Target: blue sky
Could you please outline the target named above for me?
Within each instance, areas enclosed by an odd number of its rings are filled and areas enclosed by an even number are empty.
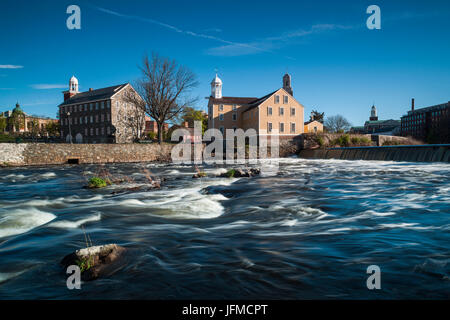
[[[81,91],[135,81],[140,75],[138,68],[144,54],[154,52],[173,58],[196,73],[200,83],[193,95],[200,97],[197,107],[205,109],[207,102],[204,98],[210,94],[210,84],[216,68],[223,81],[223,95],[228,96],[262,96],[280,87],[283,74],[287,71],[291,74],[295,98],[305,106],[305,119],[313,108],[330,115],[342,114],[354,125],[361,125],[368,119],[371,105],[375,102],[381,119],[398,118],[409,109],[411,97],[415,97],[417,108],[450,101],[450,1],[379,1],[322,0],[308,1],[253,1],[249,0],[205,1],[111,1],[46,1],[2,0],[0,4],[0,110],[12,109],[17,100],[28,113],[55,117],[58,105],[72,75],[78,77]],[[81,7],[81,30],[68,30],[66,26],[66,9],[71,3]],[[366,8],[374,3],[381,8],[381,30],[369,30],[366,26],[367,15]]]

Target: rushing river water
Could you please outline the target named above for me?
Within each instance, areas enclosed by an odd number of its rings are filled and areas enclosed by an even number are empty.
[[[279,169],[265,171],[260,177],[235,179],[221,178],[191,179],[195,169],[191,166],[152,164],[116,164],[106,166],[111,173],[127,175],[135,180],[129,187],[145,183],[145,169],[158,176],[167,178],[160,190],[148,191],[121,192],[122,184],[96,190],[83,189],[87,178],[100,168],[95,165],[15,168],[0,169],[0,299],[222,299],[273,299],[450,298],[450,164],[411,163],[364,161],[308,160],[290,158],[280,160]],[[109,277],[83,283],[81,290],[67,290],[66,275],[59,262],[67,254],[85,245],[84,230],[95,244],[117,243],[129,249],[128,262],[125,267]],[[381,290],[367,290],[368,265],[378,265],[381,270]],[[204,169],[210,175],[218,173],[221,169],[210,167]]]

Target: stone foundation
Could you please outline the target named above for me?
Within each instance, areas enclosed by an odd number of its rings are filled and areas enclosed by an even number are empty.
[[[7,165],[48,165],[74,163],[72,164],[99,163],[141,162],[160,161],[165,161],[170,160],[170,153],[173,146],[172,144],[104,144],[58,144],[28,143],[18,144],[2,143],[0,146],[0,164]]]

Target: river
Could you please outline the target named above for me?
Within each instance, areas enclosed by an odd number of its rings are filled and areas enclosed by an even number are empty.
[[[279,160],[279,166],[263,172],[261,176],[250,178],[215,178],[191,179],[195,171],[192,166],[169,164],[112,164],[106,166],[113,175],[122,175],[132,178],[124,185],[115,185],[96,190],[83,189],[87,179],[100,168],[96,165],[0,168],[0,299],[389,299],[450,298],[450,165],[445,163],[417,163],[374,161],[316,160],[288,158]],[[68,253],[85,246],[85,232],[94,245],[116,243],[129,249],[129,260],[125,267],[111,276],[83,283],[81,290],[67,290],[66,275],[59,262]],[[146,169],[156,176],[167,178],[160,190],[121,192],[124,186],[141,186],[146,183]],[[366,271],[369,265],[378,265],[381,271],[381,290],[367,290],[366,281],[369,276]],[[211,166],[203,169],[211,176],[220,173],[222,169]]]

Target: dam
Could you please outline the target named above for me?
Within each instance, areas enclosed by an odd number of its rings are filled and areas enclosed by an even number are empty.
[[[353,160],[369,160],[392,161],[423,162],[450,162],[450,144],[437,144],[433,145],[412,145],[390,146],[383,146],[377,147],[373,146],[361,147],[347,147],[308,149],[301,150],[299,153],[299,158],[314,159],[330,159]]]

